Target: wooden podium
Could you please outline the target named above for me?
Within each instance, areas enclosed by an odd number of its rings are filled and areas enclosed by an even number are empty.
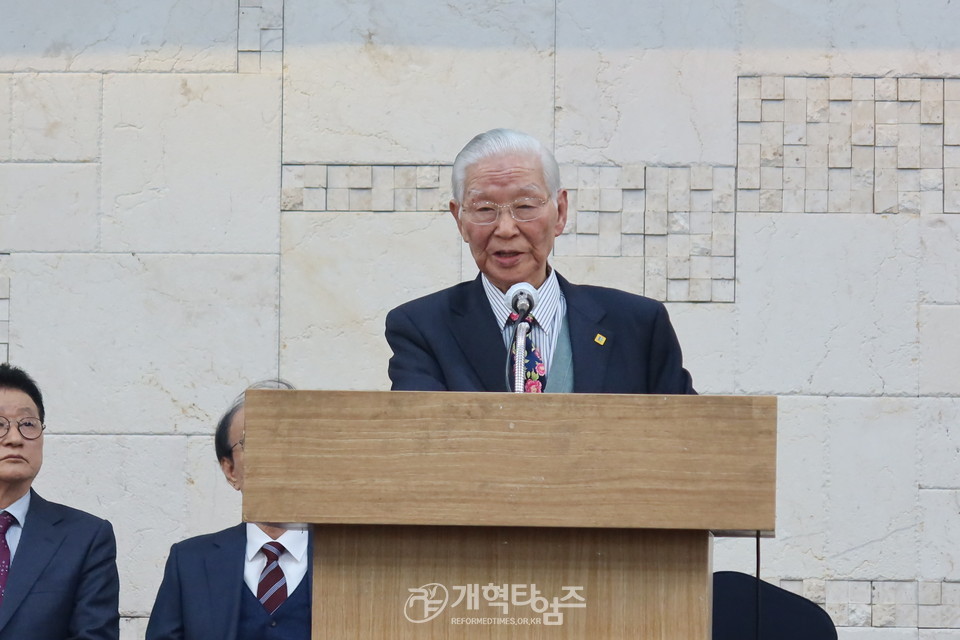
[[[244,517],[245,521],[314,523],[313,639],[361,640],[541,638],[591,640],[708,640],[711,627],[711,533],[773,532],[775,519],[776,397],[757,397],[251,390],[246,395]]]

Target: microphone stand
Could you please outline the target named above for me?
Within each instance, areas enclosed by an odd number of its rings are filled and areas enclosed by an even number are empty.
[[[514,369],[513,373],[514,385],[513,384],[514,393],[524,393],[525,367],[526,352],[525,350],[527,334],[530,328],[529,322],[525,319],[516,324],[514,344],[514,352],[516,356],[514,359]]]
[[[524,393],[525,368],[524,363],[527,354],[525,349],[527,335],[531,328],[528,318],[538,300],[537,290],[530,283],[522,282],[512,285],[505,295],[505,304],[519,316],[514,328],[513,341],[513,350],[515,354],[513,371],[510,371],[510,354],[508,350],[505,366],[508,391],[512,375],[513,383],[512,388],[514,393]]]

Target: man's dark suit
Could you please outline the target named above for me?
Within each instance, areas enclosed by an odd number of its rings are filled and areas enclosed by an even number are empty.
[[[574,392],[586,393],[675,394],[695,393],[689,373],[683,368],[680,346],[664,305],[651,299],[608,288],[571,284],[558,274],[558,280],[567,304],[567,314],[574,368]],[[507,391],[505,370],[508,353],[479,276],[475,279],[399,306],[386,316],[386,337],[394,353],[388,365],[393,390]]]
[[[243,590],[247,588],[244,582],[244,558],[246,546],[246,524],[241,524],[222,531],[187,539],[172,546],[161,585],[148,624],[145,640],[232,640],[236,638]],[[310,588],[312,572],[310,568],[297,588]]]
[[[10,569],[6,590],[0,610],[0,640],[117,640],[119,636],[119,616],[118,611],[119,581],[116,563],[116,542],[111,524],[107,521],[70,507],[46,501],[31,489],[30,505],[17,549]]]

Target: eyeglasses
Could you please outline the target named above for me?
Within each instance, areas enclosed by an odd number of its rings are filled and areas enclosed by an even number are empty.
[[[520,198],[510,203],[502,204],[484,201],[462,205],[460,214],[466,221],[479,225],[487,225],[492,224],[498,220],[501,209],[506,208],[513,219],[519,222],[527,222],[535,220],[543,216],[547,210],[547,200],[536,198]]]
[[[243,451],[245,438],[242,438],[239,440],[230,447],[231,453],[238,445],[240,450]]]
[[[46,426],[37,418],[29,417],[20,419],[15,422],[19,432],[24,439],[33,440],[39,438]],[[11,426],[14,422],[5,417],[0,416],[0,438],[6,436]]]

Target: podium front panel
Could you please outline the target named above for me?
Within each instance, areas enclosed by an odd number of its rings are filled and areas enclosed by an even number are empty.
[[[315,527],[314,602],[314,640],[367,640],[378,637],[399,640],[551,639],[556,640],[708,640],[710,625],[710,540],[708,532],[595,529],[373,526],[333,525]]]

